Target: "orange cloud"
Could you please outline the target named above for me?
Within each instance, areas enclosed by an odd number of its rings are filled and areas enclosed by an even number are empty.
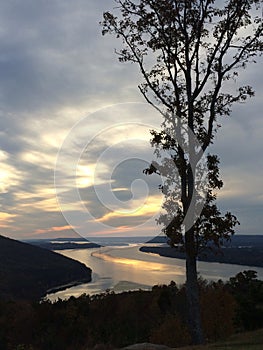
[[[46,229],[38,229],[33,233],[38,234],[42,234],[50,232],[58,232],[68,230],[72,230],[72,227],[68,225],[64,226],[56,226]]]
[[[14,221],[13,218],[17,216],[15,214],[11,214],[3,212],[0,212],[0,228],[8,228],[13,221]]]
[[[108,237],[106,236],[113,237],[123,237],[140,236],[142,235],[151,237],[160,234],[160,228],[155,224],[152,226],[143,226],[143,229],[140,225],[136,227],[130,226],[126,226],[112,227],[112,229],[105,229],[89,235],[88,237],[90,238],[95,237],[93,238],[100,237]]]
[[[160,194],[152,196],[147,197],[147,198],[144,203],[141,203],[141,199],[138,200],[133,202],[133,207],[128,210],[122,211],[121,209],[107,213],[103,216],[95,220],[98,222],[106,223],[110,220],[114,218],[134,217],[138,217],[143,216],[147,218],[148,217],[149,218],[160,212],[161,207],[163,198]]]
[[[106,229],[99,232],[96,232],[96,236],[104,236],[111,235],[115,234],[124,233],[128,231],[133,231],[134,229],[133,227],[125,226],[121,226],[117,227],[113,227],[112,229]]]

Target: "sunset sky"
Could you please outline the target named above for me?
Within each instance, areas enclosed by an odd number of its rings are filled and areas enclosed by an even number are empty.
[[[102,37],[99,22],[104,11],[114,8],[114,0],[0,0],[0,154],[1,164],[0,181],[1,197],[0,220],[1,234],[14,238],[40,238],[84,235],[149,235],[158,234],[161,228],[155,225],[162,201],[158,188],[161,180],[156,177],[146,177],[142,172],[152,158],[149,130],[160,125],[161,117],[145,103],[137,88],[141,80],[136,66],[119,63],[113,49],[120,44],[111,36]],[[219,203],[222,210],[229,210],[238,217],[241,224],[237,233],[262,234],[263,220],[263,163],[262,159],[263,139],[263,86],[262,60],[256,65],[250,65],[240,76],[242,84],[252,84],[257,94],[245,104],[236,106],[233,110],[231,118],[222,118],[213,149],[221,158],[221,173],[225,184],[219,195]]]

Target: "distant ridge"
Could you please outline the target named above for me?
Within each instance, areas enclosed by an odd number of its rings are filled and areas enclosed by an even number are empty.
[[[77,249],[85,249],[98,248],[102,246],[96,243],[79,241],[70,240],[68,241],[64,239],[64,241],[60,240],[51,241],[45,240],[39,240],[28,242],[30,244],[44,248],[50,250],[58,250]],[[78,243],[81,242],[81,244]]]
[[[51,251],[35,246],[5,237],[0,235],[0,299],[13,299],[38,300],[45,295],[48,290],[55,289],[63,285],[74,284],[91,281],[91,269],[79,262]]]
[[[198,256],[200,261],[211,262],[217,262],[222,263],[242,265],[256,267],[263,267],[263,235],[234,235],[230,242],[226,242],[222,248],[222,250],[218,250],[216,254],[208,249]],[[151,253],[158,254],[162,256],[174,258],[185,259],[185,253],[177,249],[171,247],[164,243],[166,237],[160,236],[148,242],[151,243],[162,243],[158,246],[144,246],[140,248],[140,251],[147,253]]]

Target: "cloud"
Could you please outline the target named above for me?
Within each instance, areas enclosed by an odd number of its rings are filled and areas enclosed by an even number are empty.
[[[35,232],[34,233],[38,235],[41,234],[51,233],[58,232],[62,232],[64,233],[66,231],[70,231],[68,230],[72,231],[72,227],[68,225],[64,225],[66,226],[55,226],[50,228],[44,229],[39,229],[35,230]]]
[[[0,228],[7,228],[14,222],[14,218],[17,216],[15,214],[11,214],[3,212],[0,212]]]
[[[137,233],[159,231],[160,227],[140,226],[155,210],[155,200],[159,195],[158,186],[162,180],[156,176],[147,177],[141,172],[153,158],[153,152],[149,143],[149,129],[159,127],[162,117],[143,102],[137,88],[142,79],[135,65],[120,64],[113,50],[121,44],[112,37],[102,37],[99,24],[103,12],[114,7],[114,0],[77,0],[73,1],[53,0],[38,0],[8,1],[0,0],[0,72],[1,76],[0,99],[0,157],[1,163],[0,224],[5,233],[13,237],[30,237],[36,235],[73,235],[57,201],[56,194],[63,193],[66,200],[65,212],[76,216],[82,206],[74,200],[76,186],[83,204],[92,216],[83,221],[83,232],[105,234]],[[255,86],[256,96],[245,104],[233,108],[232,117],[219,120],[222,125],[211,151],[221,155],[221,170],[225,185],[219,197],[220,206],[227,210],[237,211],[242,222],[242,232],[262,233],[262,135],[263,131],[262,112],[262,74],[260,68],[261,59],[258,65],[249,65],[240,77],[244,84]],[[137,205],[145,196],[145,188],[148,188],[149,199],[153,200],[152,206],[127,217],[117,212],[129,206],[132,198],[137,200],[132,205]],[[108,207],[112,198],[105,190],[109,183],[117,200],[113,209]],[[55,165],[60,183],[54,192],[54,171]],[[64,152],[62,162],[57,164],[57,153],[60,149]],[[97,193],[103,193],[103,204]]]
[[[154,196],[149,196],[149,195],[145,198],[140,198],[131,202],[129,209],[118,208],[117,210],[109,212],[96,221],[106,223],[109,225],[116,226],[132,226],[136,225],[136,226],[140,225],[144,223],[153,217],[160,212],[162,203],[162,196],[158,195]]]
[[[38,1],[26,0],[20,3],[12,1],[0,3],[1,37],[0,43],[3,54],[0,63],[0,72],[2,80],[2,88],[0,92],[2,105],[8,107],[8,111],[23,112],[55,109],[84,103],[84,100],[93,100],[97,102],[101,99],[112,102],[112,96],[124,95],[126,90],[122,91],[120,81],[126,78],[122,73],[125,68],[117,63],[112,54],[113,48],[109,40],[102,37],[99,22],[101,20],[103,11],[112,5],[114,1],[91,1],[77,0],[73,2],[53,1]],[[112,89],[112,80],[114,74],[116,88]]]

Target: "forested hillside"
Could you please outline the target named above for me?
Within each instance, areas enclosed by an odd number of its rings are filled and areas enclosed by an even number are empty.
[[[47,290],[67,284],[82,282],[89,282],[91,279],[91,270],[81,263],[46,249],[34,246],[1,236],[0,237],[0,299],[16,299],[37,300],[46,294]]]

